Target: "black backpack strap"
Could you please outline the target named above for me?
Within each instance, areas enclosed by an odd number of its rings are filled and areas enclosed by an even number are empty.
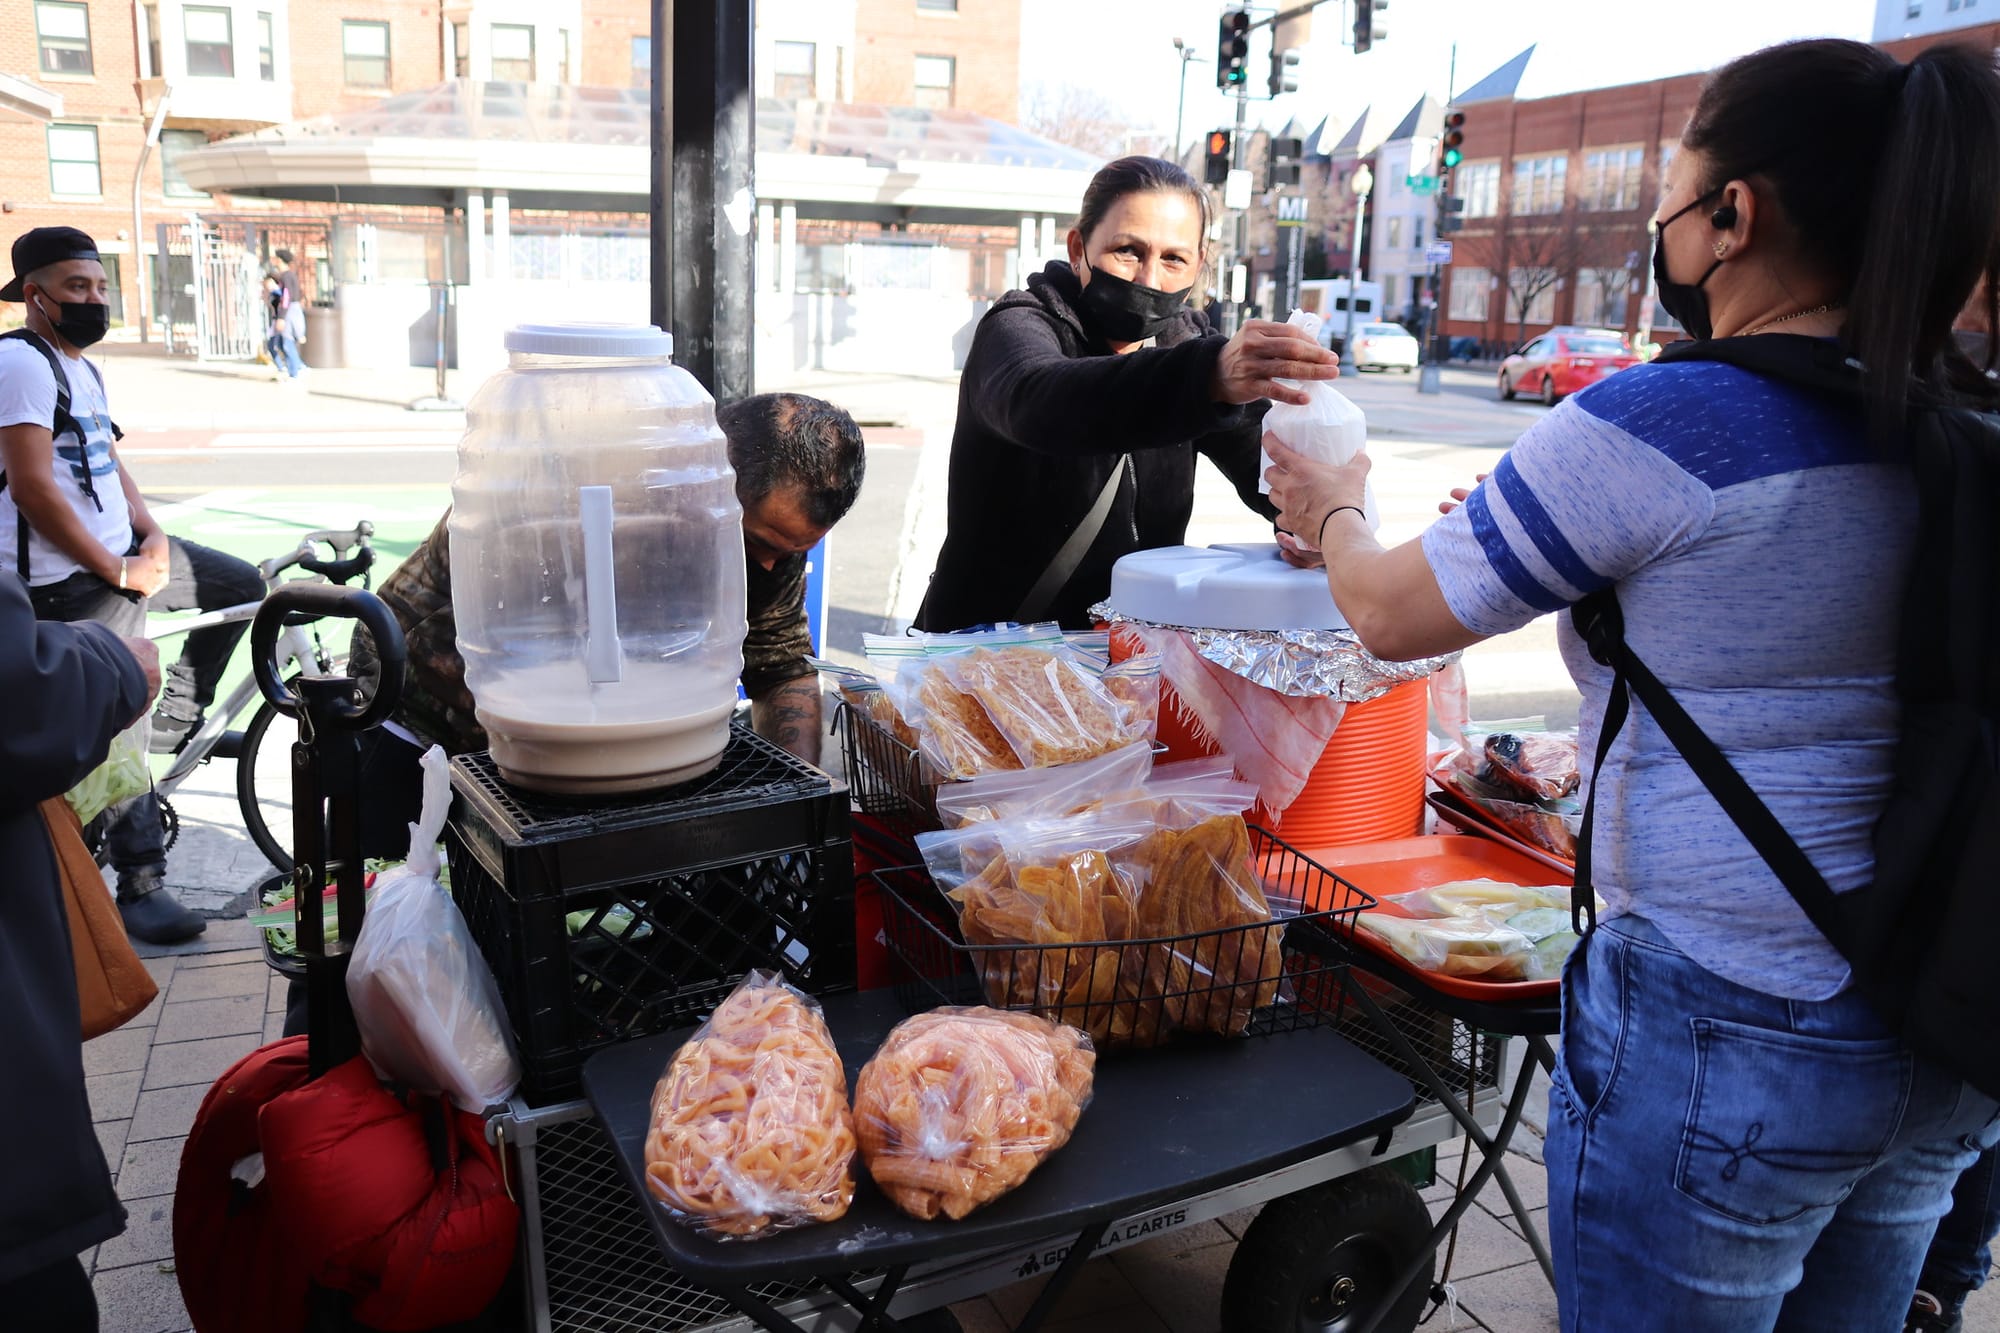
[[[87,437],[72,412],[68,380],[54,349],[38,335],[23,327],[0,335],[0,339],[19,340],[36,349],[48,364],[54,383],[56,402],[51,424],[52,438],[67,433],[75,435],[78,440],[83,465],[80,489],[101,512],[103,505],[96,492],[87,452]],[[86,364],[102,389],[103,381],[97,367],[86,360]]]
[[[84,363],[98,386],[100,393],[105,395],[108,403],[108,394],[101,371],[95,363],[84,357]],[[124,433],[115,420],[110,418],[107,413],[106,420],[110,428],[114,442],[122,441]]]
[[[1633,653],[1624,638],[1622,616],[1614,591],[1606,589],[1579,602],[1572,611],[1573,623],[1596,661],[1613,669],[1615,677],[1598,756],[1600,770],[1612,735],[1614,707],[1619,725],[1624,721],[1626,692],[1635,695],[1732,822],[1764,860],[1821,934],[1845,956],[1849,956],[1837,898],[1810,860],[1720,750],[1684,710],[1663,683]],[[1578,856],[1577,897],[1588,898],[1588,841],[1596,784],[1595,773]]]

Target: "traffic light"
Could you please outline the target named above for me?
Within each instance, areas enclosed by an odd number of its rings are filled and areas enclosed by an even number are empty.
[[[1301,178],[1301,160],[1303,153],[1303,141],[1296,137],[1274,137],[1269,140],[1267,164],[1267,188],[1274,189],[1288,185],[1297,185]]]
[[[1247,62],[1249,51],[1250,14],[1241,9],[1231,9],[1222,14],[1219,27],[1217,58],[1217,86],[1226,91],[1235,91],[1248,83]]]
[[[1386,37],[1386,30],[1377,17],[1377,12],[1388,8],[1388,0],[1358,0],[1353,30],[1353,49],[1358,54],[1368,51],[1374,42]]]
[[[1462,112],[1452,112],[1445,117],[1443,134],[1440,140],[1438,174],[1442,180],[1463,160],[1462,146],[1464,141],[1463,126],[1467,116]]]
[[[1300,53],[1293,49],[1282,49],[1274,46],[1268,80],[1269,95],[1273,98],[1297,91],[1299,86],[1297,75],[1297,69],[1300,62]]]
[[[1209,185],[1226,185],[1232,165],[1232,135],[1229,130],[1212,130],[1207,138],[1207,150],[1204,180]]]

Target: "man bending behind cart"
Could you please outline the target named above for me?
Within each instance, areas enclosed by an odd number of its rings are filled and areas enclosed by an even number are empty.
[[[848,413],[820,398],[778,392],[750,397],[718,409],[742,509],[748,571],[743,686],[751,701],[753,729],[811,764],[820,761],[822,707],[818,681],[807,659],[813,650],[806,611],[806,554],[851,507],[860,490],[866,463],[860,431]],[[447,511],[426,540],[377,590],[405,632],[409,657],[403,701],[393,721],[409,734],[371,740],[363,779],[383,815],[365,821],[390,841],[369,853],[396,856],[407,850],[406,817],[414,820],[418,797],[413,742],[422,747],[435,742],[453,754],[485,749],[487,736],[477,720],[457,647],[450,578]],[[376,667],[371,645],[358,633],[350,657],[357,678],[370,679]],[[399,833],[405,846],[391,849]]]

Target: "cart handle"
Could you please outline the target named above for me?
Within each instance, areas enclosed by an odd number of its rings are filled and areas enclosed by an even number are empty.
[[[380,671],[366,699],[358,688],[351,695],[328,702],[326,722],[357,732],[377,725],[399,705],[403,688],[407,651],[403,632],[384,602],[364,589],[293,581],[271,592],[258,609],[251,630],[252,668],[261,692],[278,712],[297,719],[306,703],[280,676],[274,650],[288,615],[356,620],[371,632]]]

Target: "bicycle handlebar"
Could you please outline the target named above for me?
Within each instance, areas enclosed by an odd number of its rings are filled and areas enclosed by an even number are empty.
[[[318,618],[344,618],[358,621],[371,632],[379,664],[379,674],[371,696],[359,703],[360,690],[321,705],[327,715],[322,720],[350,730],[365,730],[378,724],[398,706],[402,694],[407,651],[402,631],[383,601],[366,591],[332,585],[294,582],[272,591],[262,603],[253,621],[251,633],[253,671],[261,692],[277,711],[296,720],[307,704],[280,676],[274,649],[289,615],[296,613]]]
[[[353,556],[343,560],[324,561],[308,556],[296,560],[297,567],[323,577],[336,584],[344,584],[372,568],[374,553],[371,546],[362,545]]]

